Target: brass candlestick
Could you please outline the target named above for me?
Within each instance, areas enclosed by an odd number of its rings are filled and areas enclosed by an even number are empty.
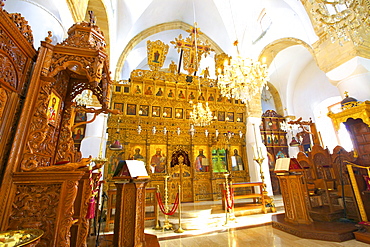
[[[229,221],[234,221],[236,224],[235,218],[236,220],[234,213],[234,208],[233,206],[230,210],[228,207],[228,198],[231,198],[230,189],[229,189],[230,187],[228,178],[230,175],[231,174],[228,173],[224,174],[225,178],[224,188],[226,189],[225,202],[225,212],[226,220],[224,226],[227,226]]]
[[[165,200],[165,209],[166,213],[168,213],[169,209],[168,204],[168,178],[171,176],[167,175],[166,175],[164,176],[165,180],[165,194],[164,198]],[[168,215],[166,214],[165,215],[165,219],[163,227],[163,229],[168,230],[172,230],[172,225],[169,221],[168,219]]]
[[[263,187],[263,191],[264,195],[266,192],[267,194],[266,187],[264,180],[265,180],[264,173],[262,167],[262,165],[264,160],[264,156],[263,158],[262,153],[261,151],[257,151],[258,156],[253,159],[253,160],[257,162],[260,168],[260,175],[263,186],[262,189]]]

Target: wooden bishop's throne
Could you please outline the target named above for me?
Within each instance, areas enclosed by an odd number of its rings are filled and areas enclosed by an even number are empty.
[[[105,50],[105,41],[102,33],[93,21],[74,24],[68,31],[68,37],[61,43],[53,45],[51,33],[46,37],[37,54],[32,45],[32,35],[26,21],[18,14],[8,14],[0,4],[0,27],[2,32],[0,54],[6,54],[5,60],[17,66],[8,66],[4,71],[0,71],[0,92],[5,94],[4,110],[7,118],[0,117],[0,124],[8,129],[1,129],[6,135],[0,145],[2,154],[2,177],[0,195],[0,231],[27,228],[39,228],[45,232],[37,246],[85,246],[89,228],[89,221],[85,218],[91,193],[87,165],[91,162],[92,158],[81,158],[81,153],[75,150],[72,134],[74,127],[74,119],[76,111],[85,111],[94,114],[93,121],[98,113],[108,113],[110,80],[107,54]],[[73,99],[85,89],[91,90],[101,105],[101,109],[90,109],[75,106]],[[4,77],[10,74],[15,75],[10,84]],[[30,73],[32,65],[34,70]]]

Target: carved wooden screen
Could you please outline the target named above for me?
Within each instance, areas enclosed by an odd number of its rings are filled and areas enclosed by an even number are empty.
[[[16,127],[18,123],[23,102],[29,82],[30,72],[36,56],[36,51],[33,47],[33,38],[30,27],[27,25],[27,21],[19,14],[10,14],[1,8],[3,4],[1,1],[0,6],[0,181],[2,181],[10,151],[13,141]],[[8,170],[12,170],[11,166]]]

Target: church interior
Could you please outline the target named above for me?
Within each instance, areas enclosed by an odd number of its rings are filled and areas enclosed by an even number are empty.
[[[367,246],[370,242],[370,2],[366,0],[197,0],[0,0],[0,232],[0,246],[87,246],[263,246]]]

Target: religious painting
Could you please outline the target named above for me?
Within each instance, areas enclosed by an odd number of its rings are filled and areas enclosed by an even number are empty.
[[[282,146],[286,145],[286,139],[284,135],[281,135],[280,138],[280,145]]]
[[[121,93],[121,88],[122,90],[121,86],[116,85],[115,88],[115,92],[117,93]]]
[[[123,93],[127,94],[130,93],[130,87],[128,86],[124,86],[123,89]]]
[[[115,110],[119,110],[119,111],[123,112],[123,103],[114,103],[114,108]]]
[[[213,149],[212,152],[212,162],[213,172],[227,172],[227,167],[226,150],[224,149]]]
[[[271,145],[273,141],[271,135],[267,135],[266,137],[266,141],[267,145]]]
[[[231,160],[232,170],[235,171],[239,171],[244,170],[244,165],[242,157],[240,153],[240,150],[238,146],[232,146],[230,150],[231,150],[232,154],[231,155]]]
[[[182,88],[178,89],[178,99],[181,100],[185,100],[186,98],[185,93],[186,95],[186,93],[185,89],[180,89]]]
[[[167,88],[166,92],[166,96],[169,98],[175,98],[175,89],[173,88]]]
[[[110,158],[108,168],[108,175],[111,177],[116,170],[118,165],[119,161],[124,160],[125,160],[124,156],[124,152],[116,153],[115,151]]]
[[[199,92],[198,94],[198,98],[196,98],[200,101],[205,101],[205,99],[204,92]]]
[[[213,101],[211,102],[215,101],[215,98],[214,93],[209,93],[208,96],[207,101]]]
[[[163,117],[166,118],[172,118],[172,108],[170,107],[164,107],[163,110]]]
[[[142,161],[145,163],[145,157],[142,155],[146,153],[145,146],[143,145],[134,145],[131,150],[130,154],[129,155],[129,159],[137,160]]]
[[[166,171],[166,156],[167,156],[165,152],[166,150],[166,145],[151,145],[150,148],[150,158],[149,167],[151,172],[154,173],[165,173]]]
[[[218,121],[225,121],[225,112],[223,111],[219,111],[217,117]]]
[[[186,109],[186,115],[185,113],[186,119],[190,119],[191,114],[192,110],[190,109]]]
[[[232,104],[232,98],[226,98],[226,103],[228,103]]]
[[[160,117],[161,113],[161,109],[160,106],[152,106],[152,117]]]
[[[48,124],[55,125],[58,119],[59,110],[61,101],[59,96],[57,96],[57,94],[53,92],[52,91],[49,100],[47,112],[47,120]]]
[[[188,93],[187,99],[190,101],[191,100],[195,100],[196,95],[195,97],[195,91],[191,91],[189,92]]]
[[[149,105],[140,105],[139,114],[141,116],[149,116]]]
[[[209,157],[207,157],[208,154],[207,149],[208,151],[207,146],[195,146],[194,149],[194,154],[198,156],[195,157],[194,164],[195,170],[198,172],[208,172],[210,171],[209,162]]]
[[[234,122],[234,113],[232,112],[227,112],[228,123],[229,122]]]
[[[144,94],[147,95],[153,95],[153,86],[149,86],[151,85],[147,86],[146,86]]]
[[[239,122],[243,122],[243,113],[236,113],[236,121]]]
[[[129,115],[136,115],[136,105],[134,104],[127,104],[127,110],[126,114]]]
[[[163,88],[165,87],[162,86],[158,86],[157,88],[156,86],[155,96],[164,96],[164,92]]]
[[[84,135],[84,129],[86,128],[82,127],[78,127],[74,129],[73,133],[73,137],[74,141],[81,141],[83,139]]]
[[[235,100],[234,102],[235,104],[239,104],[239,100]]]
[[[137,95],[143,94],[142,93],[142,89],[141,85],[136,85],[138,84],[134,85],[133,89],[133,93]]]
[[[224,102],[224,96],[223,98],[222,94],[219,94],[217,98],[217,102],[221,103]]]
[[[153,41],[148,40],[147,43],[147,51],[148,65],[151,70],[158,71],[163,65],[168,52],[169,47],[170,46],[159,40]]]
[[[175,108],[175,118],[178,119],[183,119],[183,109],[181,108]]]
[[[86,120],[86,113],[84,112],[76,112],[75,118],[75,122],[85,122]]]

